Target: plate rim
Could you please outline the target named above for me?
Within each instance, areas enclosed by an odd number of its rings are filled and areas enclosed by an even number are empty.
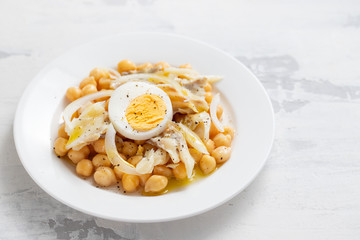
[[[152,32],[142,31],[140,32],[133,32],[121,33],[109,35],[85,42],[81,44],[77,44],[67,49],[45,64],[41,69],[31,80],[27,85],[18,102],[13,123],[13,134],[16,151],[23,166],[28,174],[39,187],[50,196],[63,204],[76,210],[87,214],[93,216],[114,221],[138,223],[168,222],[187,218],[201,214],[216,208],[233,198],[240,193],[250,185],[263,169],[269,157],[273,146],[275,134],[275,115],[271,100],[265,88],[255,74],[236,58],[230,54],[219,48],[213,46],[203,41],[179,34],[159,32]],[[222,54],[235,61],[242,66],[244,70],[256,80],[256,84],[260,87],[262,92],[266,98],[268,107],[270,107],[271,116],[271,138],[266,155],[261,162],[261,164],[244,185],[232,194],[213,205],[204,209],[187,214],[178,214],[178,216],[161,218],[140,220],[138,219],[130,219],[99,214],[99,213],[90,211],[84,208],[81,208],[63,200],[63,199],[54,194],[31,173],[25,162],[23,154],[20,147],[20,124],[23,107],[25,100],[33,88],[41,80],[40,76],[46,72],[58,59],[78,48],[93,44],[120,36],[128,36],[130,35],[154,35],[177,38],[193,42],[207,47]]]

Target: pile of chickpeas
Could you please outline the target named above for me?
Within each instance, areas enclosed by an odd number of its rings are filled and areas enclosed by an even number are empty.
[[[80,177],[87,178],[92,176],[97,185],[103,187],[107,187],[121,183],[124,192],[135,192],[141,190],[146,193],[150,193],[159,194],[165,191],[169,181],[185,181],[187,177],[185,165],[181,162],[174,168],[170,168],[165,165],[161,165],[155,166],[153,172],[148,174],[136,175],[127,174],[120,171],[119,167],[113,166],[108,157],[105,150],[105,139],[101,138],[77,150],[65,148],[67,142],[69,137],[65,131],[65,127],[63,123],[58,130],[58,137],[55,141],[54,146],[54,150],[57,156],[70,159],[72,163],[76,165],[76,172]],[[189,152],[194,159],[197,165],[205,175],[212,173],[217,167],[228,160],[231,154],[231,143],[234,137],[234,129],[226,125],[223,133],[219,132],[212,122],[210,130],[210,138],[204,142],[209,154],[204,154],[189,146]],[[65,95],[69,101],[74,101],[83,96],[104,90],[111,89],[110,73],[107,69],[95,68],[90,72],[89,76],[82,80],[78,87],[69,87]],[[152,149],[158,149],[144,140],[133,140],[127,139],[117,133],[116,138],[116,143],[117,149],[122,158],[134,166],[140,162],[146,151]],[[165,62],[160,62],[154,65],[148,63],[137,65],[128,60],[124,60],[118,63],[118,71],[120,74],[136,70],[142,72],[157,66],[163,69],[171,66]],[[210,104],[212,100],[212,86],[208,83],[204,88],[206,93],[205,100]],[[223,113],[223,108],[220,104],[217,108],[217,115],[220,120]],[[179,122],[185,115],[175,113],[173,121]],[[80,108],[72,117],[78,117],[84,109]],[[106,101],[106,111],[109,99],[107,98],[98,99],[97,101]],[[191,69],[191,65],[185,64],[178,67]],[[172,163],[169,156],[167,154],[168,163]],[[200,135],[200,129],[193,130]]]

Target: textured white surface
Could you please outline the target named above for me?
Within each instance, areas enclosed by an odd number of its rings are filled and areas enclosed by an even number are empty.
[[[245,1],[211,1],[121,0],[47,1],[3,0],[0,4],[0,70],[1,74],[0,105],[2,112],[0,116],[0,233],[0,239],[220,239],[360,239],[360,155],[358,150],[360,130],[359,120],[360,94],[360,3],[356,1]],[[88,216],[64,206],[43,192],[31,179],[21,165],[15,150],[12,134],[12,123],[17,102],[27,84],[46,63],[70,47],[101,36],[127,31],[158,31],[182,34],[208,42],[232,54],[252,69],[265,86],[272,100],[276,114],[276,137],[272,153],[267,164],[256,180],[242,193],[224,205],[202,215],[174,222],[150,224],[133,224],[112,222]]]

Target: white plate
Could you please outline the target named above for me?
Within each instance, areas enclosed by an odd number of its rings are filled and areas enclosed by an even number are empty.
[[[104,38],[70,50],[50,63],[34,78],[25,91],[18,106],[14,123],[14,135],[17,151],[24,167],[37,184],[50,195],[61,202],[77,210],[99,217],[114,220],[132,222],[155,222],[179,219],[202,213],[222,204],[240,192],[252,181],[262,168],[271,148],[274,132],[274,118],[271,104],[265,90],[255,76],[242,64],[234,58],[220,50],[198,41],[179,36],[154,33],[131,33]],[[64,94],[69,86],[77,85],[94,67],[115,67],[118,61],[124,59],[130,59],[137,63],[164,61],[176,66],[185,63],[191,63],[193,67],[201,73],[225,76],[223,80],[216,85],[222,94],[223,101],[227,107],[237,132],[233,145],[232,158],[212,175],[177,191],[155,197],[129,196],[95,187],[75,175],[74,167],[57,158],[53,151],[53,143],[56,136],[60,115],[66,103]]]

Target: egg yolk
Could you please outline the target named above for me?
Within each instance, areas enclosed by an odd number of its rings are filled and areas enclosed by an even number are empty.
[[[166,113],[166,104],[159,96],[155,95],[148,94],[144,94],[133,99],[130,103],[126,110],[125,115],[127,120],[129,124],[134,130],[141,131],[146,131],[150,130],[154,128],[160,124],[164,118]]]

